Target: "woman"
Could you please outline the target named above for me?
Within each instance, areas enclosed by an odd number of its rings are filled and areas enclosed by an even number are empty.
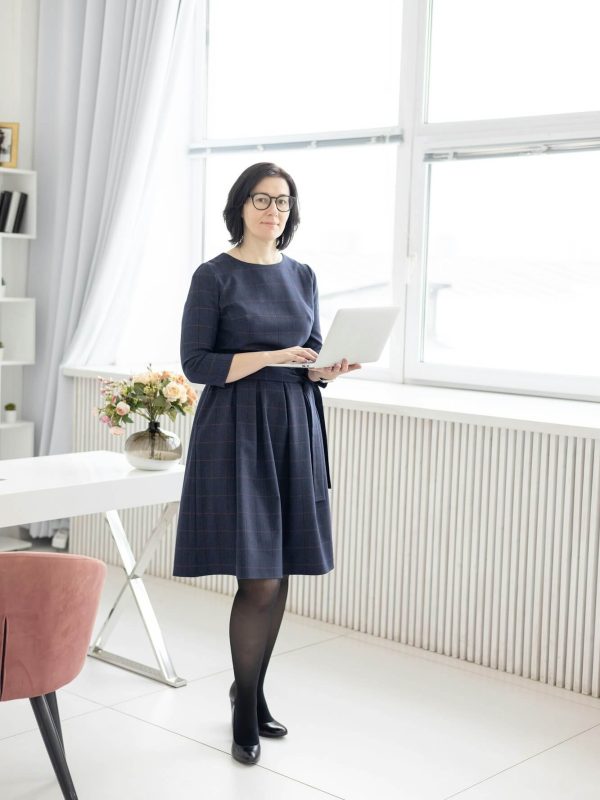
[[[271,716],[264,694],[265,676],[284,612],[290,574],[324,574],[333,569],[326,434],[319,386],[361,366],[345,361],[328,368],[310,370],[269,365],[315,361],[321,344],[316,277],[311,268],[283,254],[299,224],[298,195],[292,176],[273,163],[258,163],[243,171],[230,190],[224,215],[233,248],[201,265],[194,273],[182,320],[181,359],[184,373],[191,382],[205,384],[192,427],[178,525],[174,571],[177,576],[232,574],[238,578],[238,590],[233,601],[229,631],[235,680],[230,691],[233,732],[232,757],[246,764],[258,763],[260,753],[259,736],[280,737],[288,730]]]

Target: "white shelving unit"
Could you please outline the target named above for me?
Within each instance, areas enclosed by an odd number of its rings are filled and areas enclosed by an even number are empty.
[[[34,424],[19,417],[23,402],[23,367],[35,364],[35,299],[16,296],[8,280],[4,297],[0,296],[0,340],[4,346],[0,363],[0,459],[31,457],[34,453]],[[0,279],[5,277],[7,264],[5,243],[9,240],[26,242],[36,237],[37,184],[37,174],[29,170],[0,168],[0,190],[19,191],[28,193],[21,233],[0,233]],[[14,402],[17,407],[17,422],[6,423],[5,403]]]

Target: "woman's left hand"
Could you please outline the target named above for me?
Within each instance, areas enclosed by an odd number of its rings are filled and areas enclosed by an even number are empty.
[[[333,380],[339,376],[361,368],[361,364],[357,363],[349,364],[347,359],[345,358],[341,361],[329,367],[308,370],[308,373],[311,380],[316,381],[320,379],[323,380]]]

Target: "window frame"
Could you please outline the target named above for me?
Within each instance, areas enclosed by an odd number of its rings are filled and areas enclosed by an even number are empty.
[[[411,100],[406,107],[407,114],[402,120],[405,137],[411,151],[411,164],[398,179],[410,179],[409,217],[406,247],[398,272],[406,284],[406,332],[402,382],[410,384],[481,390],[583,400],[600,400],[600,377],[537,373],[522,371],[423,362],[420,358],[425,317],[426,263],[426,247],[429,185],[431,164],[424,160],[426,153],[476,147],[502,148],[508,145],[534,146],[549,143],[598,139],[600,132],[600,112],[571,113],[457,122],[424,122],[428,84],[428,58],[434,0],[405,0],[405,14],[403,20],[403,49],[415,59],[403,73],[403,79],[412,76]],[[403,82],[404,91],[411,89]],[[411,37],[415,44],[410,51]]]

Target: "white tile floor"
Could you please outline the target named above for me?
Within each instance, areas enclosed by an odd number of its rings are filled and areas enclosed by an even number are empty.
[[[354,800],[439,800],[458,797],[462,800],[597,800],[600,796],[600,702],[595,700],[330,625],[286,614],[267,680],[269,704],[274,715],[288,726],[290,734],[282,739],[261,739],[262,759],[256,767],[237,764],[230,756],[231,733],[228,691],[232,676],[227,628],[232,599],[165,580],[146,579],[178,673],[189,680],[188,687],[173,689],[89,658],[76,681],[58,693],[68,759],[80,800],[183,800],[200,797],[210,800],[315,800],[332,797]],[[60,800],[61,796],[27,700],[0,704],[0,797],[4,800]],[[110,642],[111,649],[134,658],[152,660],[132,602],[128,604]],[[120,570],[110,567],[99,618],[103,619],[120,585]]]

